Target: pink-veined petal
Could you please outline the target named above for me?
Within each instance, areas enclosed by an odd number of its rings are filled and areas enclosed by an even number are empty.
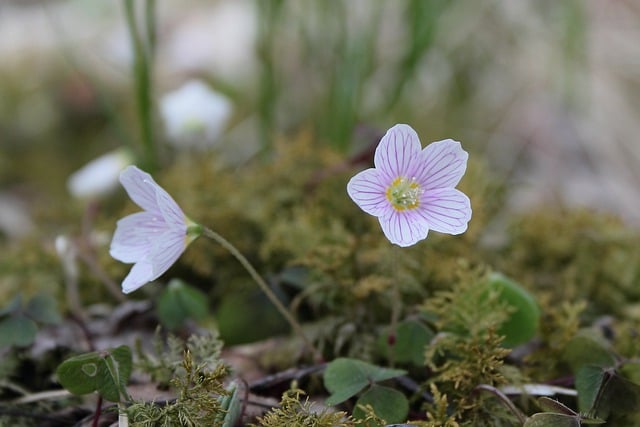
[[[354,202],[363,210],[370,215],[379,216],[383,215],[388,212],[392,208],[386,196],[386,185],[381,181],[381,177],[379,173],[376,169],[371,168],[363,171],[351,178],[347,185],[347,192]]]
[[[463,150],[460,143],[451,139],[430,143],[421,153],[421,159],[422,169],[417,176],[417,180],[420,184],[422,189],[427,190],[443,188],[453,188],[458,184],[465,172],[468,158],[468,153]]]
[[[152,265],[153,276],[152,280],[154,280],[163,274],[176,262],[187,246],[186,233],[178,232],[171,230],[164,233],[156,242],[149,255],[149,259]]]
[[[391,182],[395,178],[402,176],[411,179],[415,174],[416,162],[419,158],[419,154],[421,150],[421,145],[417,133],[409,126],[405,124],[397,124],[388,130],[381,140],[375,152],[374,159],[375,167],[379,170],[382,177],[385,177],[387,182]]]
[[[146,258],[141,260],[134,265],[129,273],[125,278],[122,284],[122,291],[127,294],[136,290],[154,279],[153,275],[152,266],[148,259]]]
[[[139,206],[143,209],[152,212],[159,212],[157,202],[156,191],[161,188],[153,179],[149,174],[132,165],[130,165],[121,172],[120,177],[120,181],[131,199]]]
[[[380,217],[379,220],[384,234],[391,243],[404,247],[410,246],[426,238],[429,230],[429,226],[420,215],[416,215],[414,211],[405,211],[399,212],[394,210],[390,215]]]
[[[421,199],[420,206],[416,209],[428,224],[430,228],[436,231],[449,234],[460,234],[466,231],[472,215],[472,211],[469,198],[459,190],[451,188],[433,190],[425,193]]]
[[[154,241],[166,231],[167,225],[162,217],[156,214],[144,211],[146,212],[138,212],[127,216],[119,220],[110,247],[110,255],[114,258],[122,262],[129,263],[137,262],[144,257],[151,251]]]

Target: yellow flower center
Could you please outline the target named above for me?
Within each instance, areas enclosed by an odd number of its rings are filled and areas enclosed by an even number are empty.
[[[404,177],[396,177],[389,186],[386,191],[386,196],[393,208],[399,211],[403,211],[409,209],[414,209],[418,207],[420,201],[419,199],[422,191],[418,183],[413,179],[408,179]]]

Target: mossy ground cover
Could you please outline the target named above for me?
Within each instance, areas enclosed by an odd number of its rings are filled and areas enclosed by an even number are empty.
[[[600,136],[608,130],[586,120],[594,113],[576,88],[586,89],[582,44],[600,16],[573,1],[553,8],[555,19],[549,31],[546,12],[526,2],[525,26],[515,26],[515,17],[472,2],[401,2],[398,31],[405,43],[394,55],[374,36],[391,12],[379,2],[367,12],[364,27],[349,22],[355,12],[343,1],[335,11],[316,4],[302,11],[290,1],[268,1],[256,7],[258,22],[256,79],[240,82],[201,70],[208,83],[231,97],[237,110],[220,142],[204,150],[167,145],[154,95],[141,104],[140,88],[155,82],[158,94],[166,84],[161,57],[145,57],[157,68],[152,80],[137,68],[125,72],[127,83],[104,79],[71,50],[72,72],[55,61],[35,92],[23,84],[31,74],[4,68],[0,105],[0,196],[25,217],[15,229],[3,229],[0,239],[0,426],[123,425],[125,415],[130,425],[372,426],[400,423],[416,426],[640,426],[640,234],[624,212],[576,206],[559,196],[571,180],[560,180],[548,191],[555,196],[523,209],[514,195],[525,185],[517,180],[525,170],[538,178],[546,169],[533,158],[537,148],[555,149],[554,129],[570,140],[579,124]],[[471,201],[473,216],[465,233],[453,236],[430,232],[427,239],[404,249],[389,243],[375,218],[362,212],[346,193],[348,179],[373,164],[373,153],[389,122],[415,123],[424,142],[453,136],[470,152],[467,170],[458,187]],[[71,198],[65,187],[65,179],[88,160],[124,144],[132,148],[134,163],[153,169],[153,177],[191,218],[224,235],[261,274],[269,288],[301,324],[305,336],[319,354],[312,354],[241,265],[224,247],[203,238],[193,242],[166,274],[132,294],[122,295],[119,284],[131,268],[108,255],[117,220],[138,210],[120,188],[92,200]],[[559,122],[525,138],[528,124],[548,115],[516,97],[539,100],[537,90],[524,90],[509,67],[497,66],[525,50],[538,28],[549,38],[548,66],[530,82],[556,81],[544,92],[558,98]],[[471,29],[491,22],[492,30],[463,42],[445,29],[452,22]],[[151,55],[163,41],[134,28],[150,44],[135,55]],[[619,107],[614,137],[622,136],[626,108]],[[599,159],[590,155],[569,157],[581,167]],[[532,147],[519,153],[513,146],[530,137]],[[568,162],[558,177],[573,176]]]

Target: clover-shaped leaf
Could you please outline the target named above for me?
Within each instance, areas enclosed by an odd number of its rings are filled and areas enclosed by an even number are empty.
[[[512,347],[525,343],[535,336],[538,328],[540,316],[540,310],[534,297],[519,284],[498,273],[493,273],[483,285],[488,292],[498,292],[498,300],[510,306],[513,310],[509,315],[507,319],[501,326],[498,333],[504,336],[503,346]]]
[[[397,390],[388,387],[377,385],[373,385],[358,398],[353,416],[358,419],[363,419],[366,415],[359,405],[369,405],[373,408],[376,415],[381,418],[387,423],[400,423],[406,420],[409,410],[409,403],[404,394]]]
[[[402,363],[410,363],[416,366],[423,366],[425,363],[425,348],[431,341],[435,335],[432,330],[417,320],[406,320],[398,324],[395,333],[395,343],[389,344],[389,337],[390,331],[381,335],[378,341],[378,345],[382,354],[390,356],[395,362]]]
[[[180,327],[188,318],[201,319],[206,316],[208,310],[207,299],[206,295],[201,291],[193,287],[178,279],[173,279],[162,293],[158,301],[157,309],[159,318],[162,324],[170,330],[174,330]]]
[[[104,399],[115,402],[128,397],[125,386],[130,377],[132,368],[132,353],[128,346],[123,345],[112,350],[88,353],[76,356],[66,360],[58,367],[56,372],[60,383],[72,394],[81,395],[97,391]]]
[[[355,359],[345,358],[338,358],[329,363],[324,373],[324,386],[332,394],[326,401],[326,405],[336,405],[354,396],[366,387],[371,384],[404,375],[407,371],[396,369],[390,369],[381,367]]]

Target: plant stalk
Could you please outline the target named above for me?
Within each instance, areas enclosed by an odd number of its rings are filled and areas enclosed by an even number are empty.
[[[322,357],[318,350],[313,346],[304,333],[300,325],[290,312],[282,303],[273,292],[265,281],[241,252],[227,240],[219,234],[209,228],[203,227],[202,231],[203,235],[215,241],[231,253],[247,271],[253,279],[276,308],[287,321],[296,334],[301,338],[307,348],[313,355],[317,361],[321,361]]]

